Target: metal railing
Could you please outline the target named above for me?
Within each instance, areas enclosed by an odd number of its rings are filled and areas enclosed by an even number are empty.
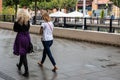
[[[104,19],[98,18],[83,18],[85,19],[81,18],[74,18],[66,17],[68,18],[64,17],[66,18],[52,18],[53,22],[54,22],[55,26],[58,26],[66,28],[72,28],[79,29],[83,29],[83,25],[84,27],[84,30],[91,30],[102,31],[106,30],[108,32],[115,32],[116,30],[120,30],[120,19],[114,19],[102,18]],[[84,21],[84,25],[83,24]]]
[[[53,17],[52,20],[55,26],[57,27],[70,28],[79,29],[83,29],[83,21],[84,23],[84,30],[91,30],[100,31],[104,31],[108,32],[113,33],[116,31],[119,31],[120,33],[120,19],[114,19],[102,18],[104,19],[96,18],[90,18],[92,17],[88,18],[79,18],[71,17],[73,18],[69,17]],[[0,15],[0,21],[9,22],[14,22],[15,20],[15,16],[13,15]],[[38,23],[36,23],[40,25],[41,21],[43,22],[43,20],[38,20],[37,19]],[[32,19],[31,21],[33,21]]]
[[[9,22],[14,22],[15,20],[15,16],[13,15],[0,15],[0,21]]]

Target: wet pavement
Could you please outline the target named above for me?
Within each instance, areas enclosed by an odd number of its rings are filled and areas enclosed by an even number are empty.
[[[13,31],[5,30],[0,29],[0,80],[120,80],[120,48],[106,45],[90,44],[92,43],[80,42],[63,39],[55,38],[54,41],[53,45],[51,48],[52,52],[57,64],[58,68],[59,68],[57,72],[55,73],[51,71],[53,67],[47,56],[47,58],[44,64],[44,67],[42,68],[39,67],[37,63],[41,58],[42,57],[42,53],[43,47],[40,38],[40,36],[38,35],[31,34],[31,37],[34,48],[35,53],[28,54],[28,61],[30,77],[26,78],[21,75],[24,71],[23,66],[22,68],[22,72],[19,72],[17,69],[16,64],[19,60],[19,56],[17,56],[13,55],[13,43],[16,35]]]

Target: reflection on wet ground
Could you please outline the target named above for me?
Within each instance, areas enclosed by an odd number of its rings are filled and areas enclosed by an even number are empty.
[[[10,79],[9,80],[33,80],[120,80],[119,73],[120,75],[120,48],[106,45],[90,44],[92,43],[74,41],[63,39],[55,38],[54,41],[53,45],[51,48],[53,55],[59,68],[60,69],[56,72],[58,73],[54,73],[50,70],[53,68],[51,63],[48,58],[48,56],[46,60],[43,68],[40,68],[37,64],[37,62],[41,59],[43,47],[41,42],[40,35],[37,35],[31,34],[31,38],[34,48],[35,53],[28,54],[28,62],[30,74],[30,76],[29,78],[25,78],[19,74],[16,67],[16,63],[18,62],[19,58],[19,56],[14,56],[12,52],[13,52],[13,45],[16,34],[15,32],[7,30],[2,30],[1,28],[0,33],[0,78],[4,80],[8,80],[7,78],[10,77]]]

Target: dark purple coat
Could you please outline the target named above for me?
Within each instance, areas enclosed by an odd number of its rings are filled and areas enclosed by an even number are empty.
[[[15,22],[13,28],[14,31],[17,32],[17,33],[14,43],[13,49],[13,53],[16,55],[25,55],[29,52],[29,48],[30,42],[31,42],[29,32],[30,24],[28,21],[28,25],[22,25],[22,26],[17,22]]]

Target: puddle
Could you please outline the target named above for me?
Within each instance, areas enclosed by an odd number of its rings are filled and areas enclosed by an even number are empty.
[[[102,62],[103,61],[109,61],[111,60],[107,58],[105,59],[97,59],[97,60]]]
[[[109,64],[100,66],[104,68],[110,67],[114,67],[119,65],[117,64],[120,64],[120,63],[113,63]]]
[[[112,56],[110,55],[107,56],[102,58],[96,59],[101,62],[106,61],[111,61]]]
[[[95,68],[96,66],[88,64],[84,65],[89,68]]]

